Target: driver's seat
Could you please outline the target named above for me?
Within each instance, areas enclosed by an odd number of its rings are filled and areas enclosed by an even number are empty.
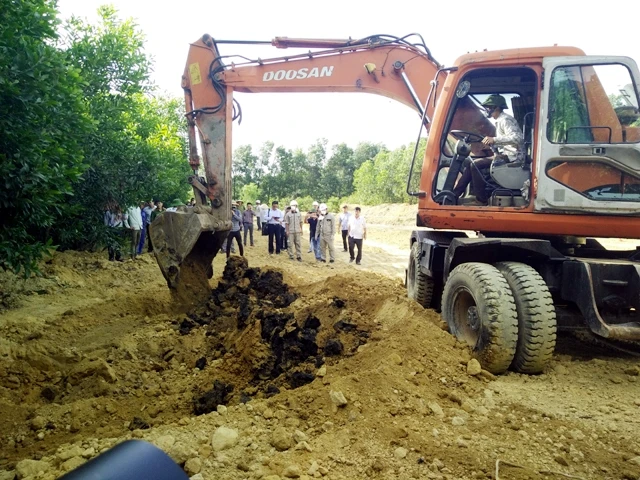
[[[494,160],[490,167],[478,170],[482,174],[478,176],[483,180],[482,192],[474,192],[476,196],[489,198],[488,204],[494,206],[501,206],[524,205],[522,197],[523,189],[531,177],[530,163],[505,163]],[[507,200],[495,200],[498,196],[507,198]]]

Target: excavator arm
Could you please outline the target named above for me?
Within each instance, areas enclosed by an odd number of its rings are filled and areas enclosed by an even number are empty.
[[[407,37],[374,36],[358,40],[302,39],[276,38],[270,42],[217,41],[205,34],[201,39],[191,45],[182,81],[189,132],[189,162],[194,174],[187,179],[194,189],[197,206],[159,215],[150,227],[156,258],[169,287],[185,298],[200,297],[199,292],[209,292],[208,280],[212,275],[211,263],[231,228],[231,128],[233,120],[241,116],[240,106],[233,98],[233,92],[363,92],[386,96],[404,104],[416,111],[426,125],[433,114],[434,102],[426,101],[434,91],[432,82],[441,66],[434,60],[424,42],[410,43]],[[223,43],[268,43],[277,48],[308,48],[306,53],[263,59],[251,59],[235,56],[221,56],[217,46]],[[201,163],[200,150],[205,177],[198,175]],[[233,63],[227,62],[232,58],[239,61]],[[197,136],[201,142],[198,150]]]

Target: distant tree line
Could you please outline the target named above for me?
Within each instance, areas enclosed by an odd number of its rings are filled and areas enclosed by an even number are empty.
[[[267,205],[273,200],[279,200],[281,205],[295,198],[302,208],[308,208],[314,200],[327,203],[333,211],[338,211],[341,203],[374,205],[384,203],[415,203],[415,198],[406,194],[406,186],[415,144],[409,144],[390,151],[383,144],[364,142],[352,148],[343,143],[334,146],[327,152],[327,139],[320,139],[305,151],[301,149],[290,150],[282,146],[275,147],[273,142],[265,142],[257,153],[248,145],[239,146],[233,153],[233,179],[234,197],[253,204],[257,198]],[[412,190],[417,190],[426,141],[422,140],[419,146],[412,182]]]

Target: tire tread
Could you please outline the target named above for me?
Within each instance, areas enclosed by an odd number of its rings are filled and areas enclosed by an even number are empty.
[[[487,343],[479,352],[475,347],[473,353],[480,362],[483,368],[495,374],[504,373],[512,363],[515,354],[518,337],[518,323],[516,305],[508,283],[501,273],[492,265],[474,262],[458,265],[451,273],[444,288],[443,297],[443,313],[451,328],[451,322],[446,318],[452,305],[446,301],[453,293],[455,286],[456,276],[467,277],[479,290],[473,294],[478,306],[477,294],[485,306],[485,314],[482,319],[482,324],[487,327],[488,335]]]
[[[518,311],[519,333],[518,343],[512,366],[514,370],[522,373],[535,374],[542,372],[551,359],[555,349],[557,328],[555,310],[552,297],[544,280],[537,271],[528,265],[517,262],[499,262],[496,266],[503,274],[513,291]]]

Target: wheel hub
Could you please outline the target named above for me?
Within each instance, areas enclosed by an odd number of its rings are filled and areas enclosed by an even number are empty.
[[[473,331],[478,331],[480,328],[481,321],[477,311],[477,307],[475,305],[468,308],[467,313],[467,320],[468,324]]]

